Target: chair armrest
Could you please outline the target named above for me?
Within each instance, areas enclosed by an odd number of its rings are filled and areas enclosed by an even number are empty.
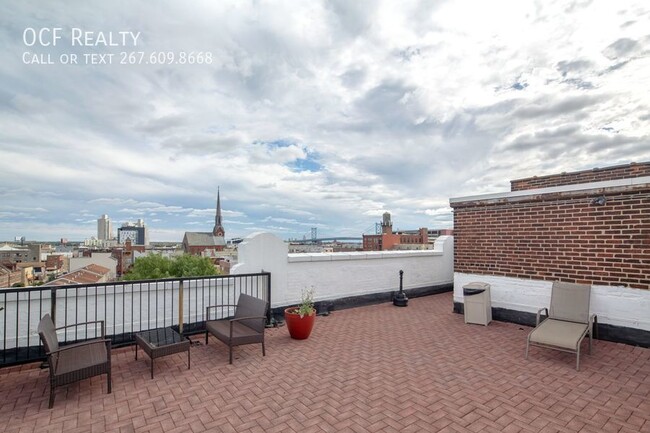
[[[237,305],[233,304],[224,304],[220,305],[215,305],[206,307],[206,320],[209,320],[209,313],[210,309],[214,309],[224,307],[237,307]]]
[[[47,355],[60,353],[60,352],[94,344],[100,344],[98,343],[106,344],[110,347],[111,339],[92,339],[94,340],[89,340],[64,346],[60,346],[57,350],[47,353]]]
[[[246,317],[241,317],[230,319],[229,318],[230,322],[241,321],[241,320],[260,319],[266,319],[266,316],[248,316]]]
[[[539,326],[540,322],[540,316],[542,311],[546,310],[546,315],[548,318],[548,308],[545,307],[538,310],[536,316],[536,326]]]
[[[101,337],[104,338],[105,336],[104,325],[104,321],[102,320],[96,320],[98,321],[93,321],[85,322],[69,325],[64,326],[54,329],[57,331],[73,327],[75,327],[92,324],[99,323],[101,324]]]

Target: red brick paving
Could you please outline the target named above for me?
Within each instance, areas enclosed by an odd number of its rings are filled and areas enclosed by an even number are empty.
[[[329,317],[318,317],[312,337],[303,341],[291,340],[285,327],[267,330],[267,356],[262,358],[259,344],[236,348],[234,364],[229,366],[227,347],[212,338],[209,345],[192,346],[192,370],[187,370],[185,353],[156,359],[154,380],[150,379],[148,356],[135,360],[132,347],[113,351],[113,394],[107,395],[105,377],[98,377],[57,389],[54,409],[48,410],[48,375],[36,365],[0,369],[0,432],[241,432],[602,432],[650,432],[650,350],[595,340],[593,356],[583,355],[580,372],[575,372],[573,355],[532,347],[528,362],[524,358],[525,338],[530,328],[493,321],[489,327],[463,324],[463,316],[452,313],[452,297],[450,293],[410,300],[407,309],[386,304],[333,312]]]

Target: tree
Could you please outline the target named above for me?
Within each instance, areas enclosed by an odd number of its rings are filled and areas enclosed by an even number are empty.
[[[189,255],[185,254],[170,259],[157,254],[151,254],[144,257],[138,258],[129,272],[124,275],[124,280],[160,279],[164,278],[217,275],[218,273],[212,262],[209,258]]]
[[[205,276],[216,275],[217,271],[210,258],[184,254],[185,255],[178,256],[173,259],[171,265],[171,274],[176,277]]]

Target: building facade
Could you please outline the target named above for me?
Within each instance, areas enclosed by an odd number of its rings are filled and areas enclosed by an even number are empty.
[[[66,274],[65,274],[43,285],[46,286],[55,286],[81,284],[95,284],[108,282],[112,278],[109,269],[96,264],[90,264]]]
[[[183,251],[188,254],[212,257],[219,256],[219,252],[223,251],[226,245],[225,238],[225,230],[222,223],[222,219],[220,199],[220,192],[218,189],[216,209],[215,222],[212,232],[185,232],[183,240]]]
[[[2,245],[4,246],[0,246],[0,263],[6,262],[9,263],[15,263],[27,261],[30,261],[30,252],[29,248],[25,247],[20,247],[7,244]]]
[[[69,272],[73,272],[82,268],[92,265],[100,266],[108,271],[108,279],[114,279],[117,274],[117,270],[118,260],[113,256],[111,252],[91,252],[90,256],[76,257],[71,258],[69,262]]]
[[[148,235],[148,231],[143,219],[138,219],[136,223],[126,222],[117,230],[118,238],[118,244],[125,245],[128,240],[134,245],[149,245]]]
[[[390,212],[385,212],[382,217],[381,230],[381,234],[369,235],[363,235],[363,251],[381,251],[401,249],[426,249],[430,247],[437,236],[438,231],[431,231],[426,228],[421,228],[414,231],[407,231],[393,232]]]
[[[511,192],[451,199],[450,204],[454,211],[454,299],[457,312],[462,308],[462,286],[468,282],[481,281],[491,284],[493,311],[497,318],[535,322],[534,313],[537,309],[548,306],[546,299],[540,306],[538,301],[550,295],[552,281],[574,282],[592,285],[592,308],[597,308],[600,337],[633,342],[645,341],[650,347],[650,204],[650,162],[523,179],[511,181]]]

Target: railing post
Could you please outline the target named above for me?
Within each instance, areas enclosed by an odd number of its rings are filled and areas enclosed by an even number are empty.
[[[52,287],[51,292],[51,309],[50,313],[52,320],[56,328],[56,295],[57,289]]]
[[[271,273],[269,272],[266,274],[268,275],[267,282],[267,299],[268,303],[267,314],[267,322],[268,326],[273,324],[273,319],[271,315]]]
[[[179,321],[179,334],[183,334],[183,297],[184,293],[183,280],[179,280],[179,294],[178,301],[179,315],[178,313]]]

